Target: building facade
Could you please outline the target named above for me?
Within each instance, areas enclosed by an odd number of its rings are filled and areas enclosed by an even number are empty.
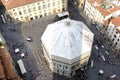
[[[113,18],[116,13],[118,14],[119,12],[118,13],[119,9],[117,6],[115,6],[107,3],[110,3],[106,1],[104,2],[101,0],[86,0],[85,2],[85,6],[84,11],[86,15],[87,15],[89,20],[90,20],[92,24],[97,24],[100,29],[104,28],[104,21],[110,19],[112,16]]]
[[[6,45],[6,43],[2,35],[1,34],[0,32],[0,80],[20,80],[20,78],[18,74],[16,73],[15,66],[13,64],[12,59]]]
[[[35,19],[44,17],[49,15],[54,14],[67,10],[67,4],[68,4],[67,0],[9,0],[5,1],[7,0],[2,0],[3,3],[6,9],[8,14],[13,18],[16,20],[28,22],[28,21],[33,20]]]
[[[49,67],[51,71],[62,75],[68,76],[70,77],[74,75],[76,71],[77,70],[81,68],[82,69],[86,69],[86,66],[90,57],[91,53],[92,44],[93,40],[93,34],[86,26],[83,22],[81,22],[69,19],[64,19],[59,21],[58,21],[49,25],[48,26],[43,34],[41,38],[42,42],[42,46],[45,58],[48,63]]]
[[[96,9],[101,7],[100,4],[96,3],[98,2],[94,2],[91,0],[86,0],[85,2],[85,6],[84,11],[88,18],[91,22],[92,24],[96,24],[95,23],[99,25],[100,27],[101,25],[102,24],[104,19],[104,15],[102,15],[102,13],[98,10],[100,9]]]
[[[73,4],[77,4],[82,11],[84,9],[85,1],[87,0],[71,0],[75,3]]]
[[[85,2],[87,0],[77,0],[77,3],[80,9],[83,10],[84,10]]]
[[[119,24],[120,17],[119,17],[112,19],[107,29],[106,33],[109,39],[107,40],[109,41],[111,46],[116,49],[119,50],[120,50],[120,22]]]
[[[114,5],[112,1],[110,1],[104,0],[106,1],[98,0],[86,0],[85,2],[85,6],[84,11],[87,16],[89,20],[89,22],[90,20],[92,24],[96,24],[97,25],[96,28],[100,28],[97,30],[100,30],[101,34],[102,33],[106,40],[108,40],[108,41],[113,48],[115,49],[119,49],[119,38],[117,33],[119,33],[119,30],[117,29],[119,26],[119,22],[120,18],[119,20],[120,12],[120,8],[118,6]]]

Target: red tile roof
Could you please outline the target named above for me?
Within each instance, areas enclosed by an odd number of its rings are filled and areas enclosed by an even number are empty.
[[[118,28],[117,26],[117,30],[120,34],[120,25]]]
[[[120,25],[120,16],[112,19],[111,18],[111,22],[117,27],[119,27]]]
[[[102,0],[89,0],[89,1],[93,6],[97,8],[103,16],[106,16],[112,13],[113,12],[120,10],[120,8],[116,7],[118,6],[113,5],[112,4],[113,8],[107,9],[102,8],[101,4],[102,6]],[[105,3],[104,1],[105,5],[109,6],[109,5],[106,1]],[[94,6],[95,2],[99,5],[95,6]]]
[[[109,10],[110,12],[114,12],[120,10],[120,8],[117,7],[117,6],[113,6],[115,7]]]
[[[105,20],[104,23],[104,25],[108,26],[109,24],[109,20]]]
[[[28,4],[35,3],[33,2],[41,1],[39,0],[8,0],[6,3],[6,0],[2,0],[3,5],[4,5],[7,10],[10,9],[14,8]]]
[[[119,17],[113,18],[109,21],[109,19],[104,21],[104,25],[109,25],[109,22],[113,22],[111,23],[115,25],[115,27],[119,27],[120,25],[120,21],[119,23],[120,19],[120,15]]]
[[[94,3],[95,2],[99,4],[102,3],[102,0],[87,0],[91,3]]]
[[[96,6],[96,7],[103,16],[106,16],[110,14],[110,12],[105,9],[102,8],[102,6]]]

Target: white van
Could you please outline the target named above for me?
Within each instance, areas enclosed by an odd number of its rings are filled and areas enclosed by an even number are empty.
[[[59,18],[60,19],[68,18],[69,16],[69,12],[67,11],[63,11],[65,12],[58,13],[57,15]]]
[[[26,72],[27,73],[26,69],[22,60],[23,59],[19,59],[18,61],[17,59],[17,62],[19,66],[20,70],[23,76]]]

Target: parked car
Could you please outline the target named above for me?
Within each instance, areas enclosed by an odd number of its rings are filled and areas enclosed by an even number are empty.
[[[1,15],[2,21],[5,25],[6,21],[6,20],[4,15]]]
[[[99,49],[97,45],[95,45],[95,48],[98,50]]]
[[[96,27],[99,31],[101,29],[96,25]]]
[[[102,48],[104,48],[104,45],[101,45]]]
[[[21,57],[24,58],[25,57],[25,53],[21,53]]]
[[[19,47],[18,49],[17,47],[15,50],[15,53],[19,53],[20,51]]]
[[[99,75],[103,75],[104,73],[104,72],[101,68],[99,71]]]
[[[119,79],[116,74],[106,77],[109,79],[107,80],[119,80]]]
[[[31,42],[33,42],[33,38],[29,36],[29,37],[26,38],[26,41]]]

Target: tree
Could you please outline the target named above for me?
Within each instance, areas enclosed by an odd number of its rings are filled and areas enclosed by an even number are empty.
[[[1,40],[0,42],[0,48],[3,48],[4,46],[4,44]]]

